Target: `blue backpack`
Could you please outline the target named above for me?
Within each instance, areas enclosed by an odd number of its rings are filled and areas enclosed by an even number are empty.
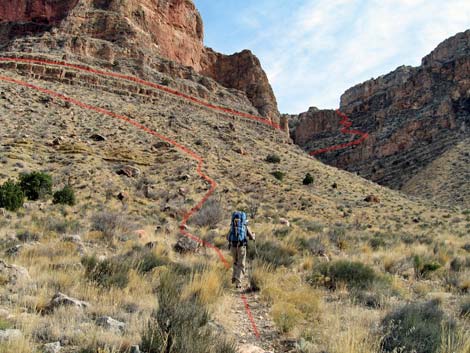
[[[238,242],[242,243],[246,242],[247,238],[247,217],[245,212],[235,211],[232,215],[231,225],[230,230],[229,238],[228,240],[233,243],[234,242]]]

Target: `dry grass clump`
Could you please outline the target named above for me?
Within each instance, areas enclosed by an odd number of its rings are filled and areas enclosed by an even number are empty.
[[[214,264],[200,272],[193,274],[188,284],[183,289],[181,298],[186,299],[194,296],[198,298],[202,304],[207,305],[216,303],[223,293],[224,288],[227,288],[229,283],[228,278],[228,273],[224,269],[217,265]]]

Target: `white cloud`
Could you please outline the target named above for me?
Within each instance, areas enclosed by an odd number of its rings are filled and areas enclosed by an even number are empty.
[[[337,107],[340,95],[349,87],[375,76],[386,73],[403,64],[418,65],[421,58],[438,45],[441,41],[458,32],[470,28],[470,1],[466,0],[321,0],[307,0],[294,11],[275,14],[275,2],[271,2],[268,10],[262,16],[269,16],[269,21],[263,22],[263,28],[257,29],[251,43],[247,45],[259,55],[273,85],[283,112],[297,112],[306,110],[310,105],[333,108]]]

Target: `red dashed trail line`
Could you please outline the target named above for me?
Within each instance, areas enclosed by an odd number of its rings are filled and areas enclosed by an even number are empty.
[[[361,137],[350,142],[331,146],[325,148],[319,149],[309,152],[309,155],[313,156],[321,154],[332,151],[344,149],[348,147],[358,145],[362,143],[369,137],[368,133],[365,133],[359,130],[351,129],[352,123],[347,115],[346,115],[338,110],[336,112],[341,118],[340,125],[344,126],[341,130],[342,134],[358,135]]]
[[[102,108],[90,105],[76,99],[64,95],[60,93],[19,80],[4,76],[0,76],[0,81],[11,83],[35,90],[48,95],[75,105],[87,110],[92,111],[126,122],[143,131],[175,146],[179,151],[187,155],[197,162],[197,174],[211,186],[200,202],[188,212],[185,215],[180,225],[180,232],[185,236],[215,251],[226,268],[230,269],[230,264],[224,256],[221,250],[212,244],[207,242],[192,234],[186,230],[187,222],[194,214],[200,210],[205,203],[214,192],[217,186],[216,182],[202,171],[204,163],[204,159],[194,151],[167,137],[130,118]],[[247,315],[251,323],[254,334],[259,339],[260,335],[249,306],[248,301],[245,295],[241,293],[241,298],[244,304]]]
[[[126,116],[98,107],[87,104],[81,101],[64,95],[60,93],[19,80],[4,76],[0,76],[0,80],[32,89],[75,105],[87,110],[96,112],[125,122],[176,147],[179,151],[188,156],[197,162],[197,174],[211,186],[198,204],[185,214],[180,225],[180,233],[185,236],[215,251],[220,260],[227,269],[231,267],[221,250],[212,244],[203,240],[187,231],[187,224],[190,218],[200,210],[217,188],[217,183],[202,171],[204,164],[204,158],[185,146],[167,137]],[[279,125],[264,118],[213,104],[185,94],[162,85],[156,84],[136,77],[113,72],[102,71],[85,66],[65,62],[37,59],[15,58],[0,57],[0,62],[15,62],[66,67],[95,74],[133,82],[156,89],[208,108],[215,111],[256,121],[278,130],[282,130]],[[361,136],[360,138],[351,142],[316,150],[308,153],[313,156],[330,151],[337,150],[362,143],[369,135],[357,130],[350,130],[352,123],[347,116],[338,110],[337,114],[341,117],[342,133]],[[250,309],[247,297],[241,293],[242,300],[254,334],[259,339],[260,335],[253,316]]]

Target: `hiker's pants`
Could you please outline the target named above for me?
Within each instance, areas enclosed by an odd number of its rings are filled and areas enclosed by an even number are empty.
[[[246,262],[247,246],[233,246],[232,244],[231,251],[233,259],[233,269],[232,282],[237,284],[241,284],[242,279],[245,274]]]

